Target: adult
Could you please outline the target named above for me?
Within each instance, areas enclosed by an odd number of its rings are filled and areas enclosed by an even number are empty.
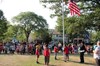
[[[85,42],[81,42],[80,45],[80,50],[79,48],[80,56],[80,63],[84,63],[84,54],[86,50],[84,43]]]
[[[94,58],[96,62],[96,66],[100,66],[100,41],[97,41],[97,46],[93,52],[94,52]]]

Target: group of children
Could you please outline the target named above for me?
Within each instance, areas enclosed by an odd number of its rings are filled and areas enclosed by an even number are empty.
[[[65,63],[68,59],[69,61],[69,49],[67,45],[65,45],[63,49],[64,59]],[[57,60],[57,56],[59,49],[55,44],[54,49],[55,60]]]
[[[50,49],[48,48],[48,44],[44,44],[43,47],[44,50],[43,51],[45,66],[46,64],[48,66],[49,65],[50,57]],[[64,60],[65,62],[69,60],[69,50],[67,46],[65,44],[64,50],[63,48]],[[37,55],[36,63],[40,63],[39,62],[38,60],[40,55],[39,50],[40,48],[38,43],[36,46],[36,57]],[[56,44],[54,47],[54,50],[55,60],[57,60],[57,56],[59,49]]]
[[[50,49],[48,48],[48,44],[44,44],[43,49],[44,49],[43,52],[45,64],[46,65],[48,66],[49,65],[50,53]],[[40,47],[38,43],[36,46],[36,54],[37,56],[36,63],[39,63],[38,58],[39,60],[40,52],[39,51]]]

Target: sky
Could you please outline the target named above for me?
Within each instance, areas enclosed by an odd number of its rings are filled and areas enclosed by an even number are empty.
[[[2,0],[2,2],[0,4],[0,9],[4,12],[4,16],[6,17],[8,21],[11,21],[11,17],[12,18],[17,15],[21,12],[31,11],[32,12],[37,13],[35,14],[40,15],[44,17],[45,20],[46,18],[48,25],[49,23],[49,29],[54,29],[56,24],[56,18],[50,18],[50,14],[54,11],[49,10],[48,8],[44,8],[40,2],[38,1],[40,0]]]

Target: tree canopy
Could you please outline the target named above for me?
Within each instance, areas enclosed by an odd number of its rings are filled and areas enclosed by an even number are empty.
[[[7,22],[6,18],[5,18],[2,10],[0,10],[0,40],[4,39],[5,36],[4,35],[5,31],[6,33],[7,27]]]
[[[80,9],[83,15],[85,13],[95,12],[95,9],[100,8],[100,0],[75,0],[73,1],[77,1],[76,2]],[[54,11],[54,14],[52,15],[57,15],[55,16],[61,15],[61,9],[62,7],[61,6],[62,0],[40,0],[41,3],[43,3],[43,6],[48,7],[50,7],[48,8]],[[69,11],[67,7],[65,10],[66,15],[68,12],[69,14]],[[66,7],[67,5],[68,0],[63,0],[66,1]],[[47,5],[47,3],[49,4],[51,5]]]
[[[68,5],[66,4],[65,7],[65,13],[64,11],[65,16],[64,14],[65,18],[64,17],[65,24],[64,22],[65,28],[64,26],[65,30],[65,35],[66,33],[71,35],[72,37],[72,34],[76,34],[76,32],[80,34],[81,34],[89,30],[93,30],[98,32],[99,30],[100,32],[100,0],[73,0],[76,1],[77,4],[80,9],[81,13],[81,15],[82,16],[78,17],[77,16],[71,17],[66,16],[69,14],[69,10],[66,6]],[[61,6],[62,0],[40,0],[41,3],[42,1],[43,6],[48,7],[50,7],[48,8],[54,11],[53,15],[52,13],[51,16],[57,16],[58,17],[57,22],[57,26],[55,27],[59,30],[58,31],[62,32],[62,16],[61,18],[62,12],[61,14],[62,10],[62,7]],[[68,0],[63,0],[67,2],[66,3],[67,3]],[[47,5],[47,3],[49,4],[51,5]]]
[[[26,41],[28,41],[29,36],[32,31],[36,31],[44,29],[48,29],[48,25],[46,21],[43,17],[38,15],[33,12],[22,12],[18,15],[16,16],[11,20],[14,22],[22,29],[23,29],[26,37]]]

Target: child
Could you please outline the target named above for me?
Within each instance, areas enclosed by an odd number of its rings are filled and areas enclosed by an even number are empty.
[[[0,55],[3,50],[3,44],[4,43],[0,42]]]
[[[40,63],[38,61],[38,59],[40,55],[40,45],[38,43],[36,46],[36,53],[35,53],[37,56],[36,63]]]
[[[20,44],[18,44],[16,50],[16,51],[19,55],[20,49]]]
[[[50,48],[49,50],[48,45],[45,45],[44,51],[43,51],[45,63],[45,65],[49,66],[47,65],[49,65],[50,53]]]
[[[54,49],[55,60],[57,60],[57,58],[58,48],[55,44]]]
[[[69,51],[67,46],[65,44],[64,51],[64,57],[65,55],[64,59],[65,63],[68,59],[69,61]]]
[[[28,53],[31,54],[32,54],[32,50],[33,48],[32,44],[29,44],[28,47]]]

